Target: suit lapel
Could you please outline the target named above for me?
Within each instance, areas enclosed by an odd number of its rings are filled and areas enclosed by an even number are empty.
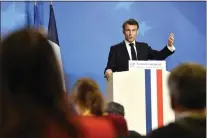
[[[126,46],[125,42],[124,40],[121,44],[123,55],[123,56],[127,57],[128,60],[130,60],[129,54]]]
[[[140,58],[140,53],[141,55],[140,51],[140,47],[141,48],[138,42],[136,42],[136,46],[137,56],[138,61]]]

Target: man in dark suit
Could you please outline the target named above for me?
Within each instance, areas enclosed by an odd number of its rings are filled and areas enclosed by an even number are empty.
[[[169,56],[174,53],[175,49],[173,45],[174,39],[174,35],[175,34],[171,33],[168,40],[168,44],[161,50],[160,51],[154,50],[146,43],[137,42],[136,39],[139,29],[139,25],[137,21],[133,19],[130,19],[124,22],[122,27],[123,29],[123,33],[126,39],[122,42],[113,46],[111,46],[109,54],[108,59],[107,65],[104,72],[106,78],[108,79],[112,72],[116,72],[127,71],[128,69],[128,61],[131,60],[147,60],[151,59],[152,60],[163,60],[167,58]]]
[[[169,94],[171,102],[171,106],[176,115],[176,121],[165,126],[152,131],[148,136],[148,138],[206,138],[206,68],[200,65],[191,63],[187,63],[180,65],[171,71],[170,75],[168,79]]]

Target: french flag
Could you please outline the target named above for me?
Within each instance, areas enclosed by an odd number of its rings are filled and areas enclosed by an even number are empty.
[[[107,99],[110,99],[123,105],[125,109],[125,117],[129,130],[135,130],[141,134],[145,135],[149,133],[154,129],[158,128],[171,122],[175,120],[175,116],[173,111],[170,106],[170,100],[168,92],[167,81],[168,77],[170,73],[165,70],[150,69],[137,69],[124,72],[117,72],[113,74],[113,80],[110,82],[108,82]]]
[[[168,92],[163,90],[164,88],[166,91],[167,83],[167,77],[163,77],[163,75],[164,75],[162,70],[150,70],[146,69],[145,72],[145,99],[146,125],[146,133],[148,133],[152,131],[154,129],[161,127],[166,124],[169,123],[169,120],[174,120],[174,116],[173,115],[172,110],[170,110],[170,102]]]
[[[52,4],[52,0],[50,3],[49,10],[50,8],[49,16],[48,31],[48,35],[47,33],[48,40],[52,47],[56,56],[58,63],[60,67],[62,79],[64,90],[67,91],[65,79],[64,71],[62,63],[61,54],[59,42],[58,32],[57,29],[55,16],[54,9]]]

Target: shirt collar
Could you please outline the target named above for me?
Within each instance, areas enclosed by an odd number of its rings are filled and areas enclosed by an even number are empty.
[[[130,42],[129,43],[126,39],[125,42],[125,43],[128,47],[129,46]],[[133,43],[135,47],[136,43],[135,45],[135,39],[132,43],[131,41],[132,44]]]
[[[206,112],[197,113],[195,112],[190,112],[176,113],[175,111],[176,120],[178,120],[186,117],[195,118],[206,118]]]

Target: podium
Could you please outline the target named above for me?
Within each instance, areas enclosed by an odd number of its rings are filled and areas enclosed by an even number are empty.
[[[114,101],[119,103],[123,105],[125,109],[125,118],[127,122],[129,130],[134,130],[144,135],[148,134],[152,130],[167,124],[175,120],[175,116],[170,106],[170,101],[168,93],[167,82],[168,75],[170,74],[166,69],[165,65],[166,65],[165,61],[129,61],[129,71],[117,72],[114,73],[109,81],[107,81],[107,93],[106,97],[108,102]]]

